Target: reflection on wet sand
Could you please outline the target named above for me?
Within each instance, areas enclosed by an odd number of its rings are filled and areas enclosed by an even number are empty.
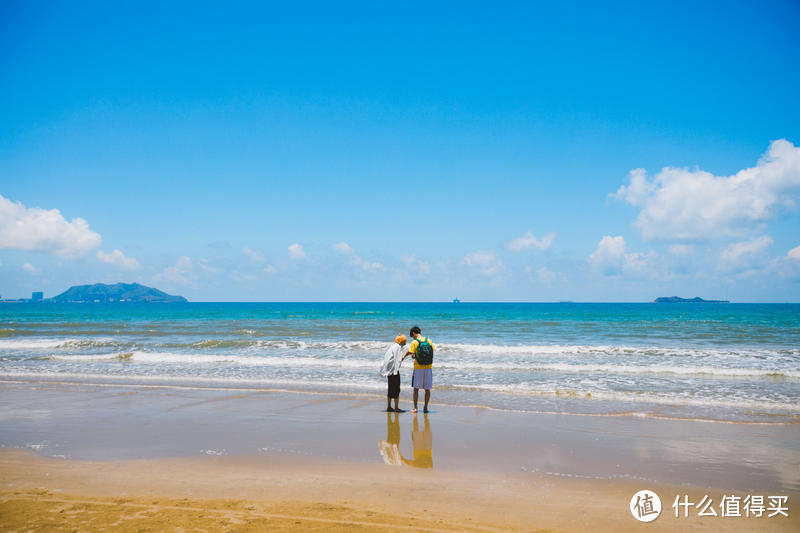
[[[387,436],[385,440],[379,440],[379,450],[385,464],[398,466],[403,464],[404,459],[399,449],[400,435],[400,430],[397,413],[387,413]]]
[[[404,464],[418,468],[433,468],[432,445],[432,434],[427,414],[424,415],[423,429],[420,431],[418,415],[414,415],[412,430],[413,459],[406,459],[400,450],[400,426],[397,413],[387,413],[387,436],[385,440],[379,441],[379,450],[385,464],[399,466]]]
[[[411,461],[405,460],[405,463],[418,468],[433,468],[432,445],[432,435],[430,427],[430,422],[426,413],[424,416],[424,426],[421,432],[419,428],[418,417],[414,415],[412,434],[413,456],[415,458]]]

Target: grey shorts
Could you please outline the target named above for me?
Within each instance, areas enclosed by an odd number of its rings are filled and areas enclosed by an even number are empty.
[[[432,369],[416,369],[413,371],[412,382],[412,387],[416,389],[421,389],[430,390],[432,387]]]

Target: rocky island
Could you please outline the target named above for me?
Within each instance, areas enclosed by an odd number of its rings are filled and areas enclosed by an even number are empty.
[[[48,299],[48,301],[59,303],[125,303],[129,302],[138,303],[172,303],[187,302],[185,297],[168,294],[160,290],[135,283],[125,283],[107,284],[97,283],[97,284],[73,286],[64,292],[54,297]]]
[[[731,303],[727,300],[706,300],[699,297],[689,298],[683,298],[676,296],[669,297],[659,297],[654,300],[654,303]]]

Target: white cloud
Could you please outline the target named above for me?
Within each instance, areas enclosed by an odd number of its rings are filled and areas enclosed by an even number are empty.
[[[428,262],[420,259],[413,252],[412,254],[408,254],[401,257],[401,262],[414,274],[420,276],[430,274],[430,266]]]
[[[606,275],[617,275],[622,274],[650,278],[655,278],[660,276],[656,254],[651,251],[647,253],[629,252],[624,237],[620,236],[604,236],[598,244],[597,248],[589,257],[589,263],[597,268],[601,269]]]
[[[616,197],[624,200],[631,205],[641,205],[656,188],[656,184],[647,181],[647,173],[645,169],[640,168],[629,171],[629,186],[621,186],[615,194]]]
[[[264,265],[262,268],[262,272],[269,274],[273,274],[277,272],[277,269],[272,265],[267,263],[267,257],[262,253],[245,246],[242,251],[247,256],[255,263],[259,265]],[[239,281],[243,280],[245,275],[240,273],[237,273]],[[305,254],[300,246],[299,250],[303,253],[297,258],[303,258]],[[201,265],[205,270],[212,270],[211,268],[207,268]],[[292,252],[292,250],[290,246],[290,256]],[[214,269],[218,271],[222,269]]]
[[[242,250],[245,255],[250,258],[253,262],[260,263],[266,261],[266,259],[262,253],[245,246]]]
[[[354,250],[350,245],[343,241],[333,245],[332,248],[336,253],[350,257],[350,264],[361,268],[364,270],[385,270],[384,265],[378,262],[372,262],[363,260],[360,256],[356,255]]]
[[[504,267],[503,263],[498,259],[494,252],[490,251],[477,251],[464,256],[463,263],[472,268],[482,275],[489,277],[493,276],[501,271]]]
[[[383,264],[379,262],[371,262],[362,260],[359,264],[360,267],[365,270],[386,270]]]
[[[153,277],[157,281],[165,281],[185,285],[189,283],[189,277],[193,269],[193,265],[191,260],[188,256],[183,256],[178,259],[175,265],[166,268],[160,273]]]
[[[669,249],[670,254],[677,256],[684,256],[691,255],[695,250],[695,246],[687,244],[674,244],[669,246],[668,251]]]
[[[641,209],[635,224],[645,238],[661,240],[702,240],[725,236],[738,236],[762,229],[767,222],[782,211],[795,209],[800,191],[800,149],[784,139],[771,142],[768,150],[754,167],[744,169],[731,176],[716,176],[706,171],[666,167],[649,182],[645,171],[641,169],[630,171],[629,185],[620,187],[613,196]]]
[[[770,260],[763,272],[762,278],[773,280],[775,275],[785,279],[800,280],[800,246],[796,246],[787,252],[786,256],[775,257]]]
[[[13,202],[0,195],[0,248],[46,253],[65,258],[74,258],[79,257],[100,246],[101,238],[99,234],[89,229],[88,223],[83,218],[74,218],[70,221],[65,220],[58,209],[45,210],[37,207],[27,208],[19,202]]]
[[[209,264],[209,260],[206,258],[202,258],[198,266],[205,272],[211,274],[216,274],[222,272],[223,268],[213,266]]]
[[[140,268],[139,262],[134,258],[126,257],[120,250],[116,249],[110,253],[106,253],[101,250],[97,251],[97,256],[101,261],[131,270],[135,270]]]
[[[624,274],[642,278],[657,279],[670,278],[674,276],[665,273],[658,263],[658,257],[655,252],[650,251],[646,253],[634,252],[625,253],[624,257],[623,270]]]
[[[350,255],[354,253],[354,251],[347,242],[339,242],[332,246],[333,250],[338,253],[344,255]]]
[[[762,236],[746,241],[734,243],[728,246],[721,254],[721,259],[726,262],[736,262],[758,254],[764,251],[773,243],[773,239],[768,236]]]
[[[542,267],[537,270],[536,274],[539,281],[545,284],[549,284],[553,282],[557,279],[557,274],[550,269],[546,267]]]
[[[621,270],[622,263],[625,255],[626,245],[624,237],[620,236],[613,237],[611,236],[603,236],[595,251],[590,255],[589,260],[590,263],[601,268],[606,271],[613,272]]]
[[[523,271],[537,281],[543,284],[548,285],[552,284],[555,282],[566,283],[568,279],[566,275],[562,272],[553,271],[553,270],[545,266],[538,268],[529,265],[524,268]]]
[[[541,240],[536,238],[529,229],[524,236],[513,239],[509,242],[507,246],[509,250],[516,252],[531,248],[537,248],[541,250],[545,250],[550,248],[556,235],[555,233],[550,233],[541,238]]]
[[[30,263],[24,263],[22,267],[25,271],[31,274],[37,274],[41,272],[40,268],[36,267]]]
[[[302,245],[298,244],[299,243],[295,243],[288,246],[289,255],[293,259],[302,259],[306,257],[306,253]]]
[[[249,284],[257,281],[260,279],[257,276],[249,273],[244,273],[237,271],[232,271],[231,276],[236,282]]]

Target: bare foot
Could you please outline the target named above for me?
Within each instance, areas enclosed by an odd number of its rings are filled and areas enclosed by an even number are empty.
[[[416,413],[418,412],[417,408],[415,408],[411,410],[412,413]]]

